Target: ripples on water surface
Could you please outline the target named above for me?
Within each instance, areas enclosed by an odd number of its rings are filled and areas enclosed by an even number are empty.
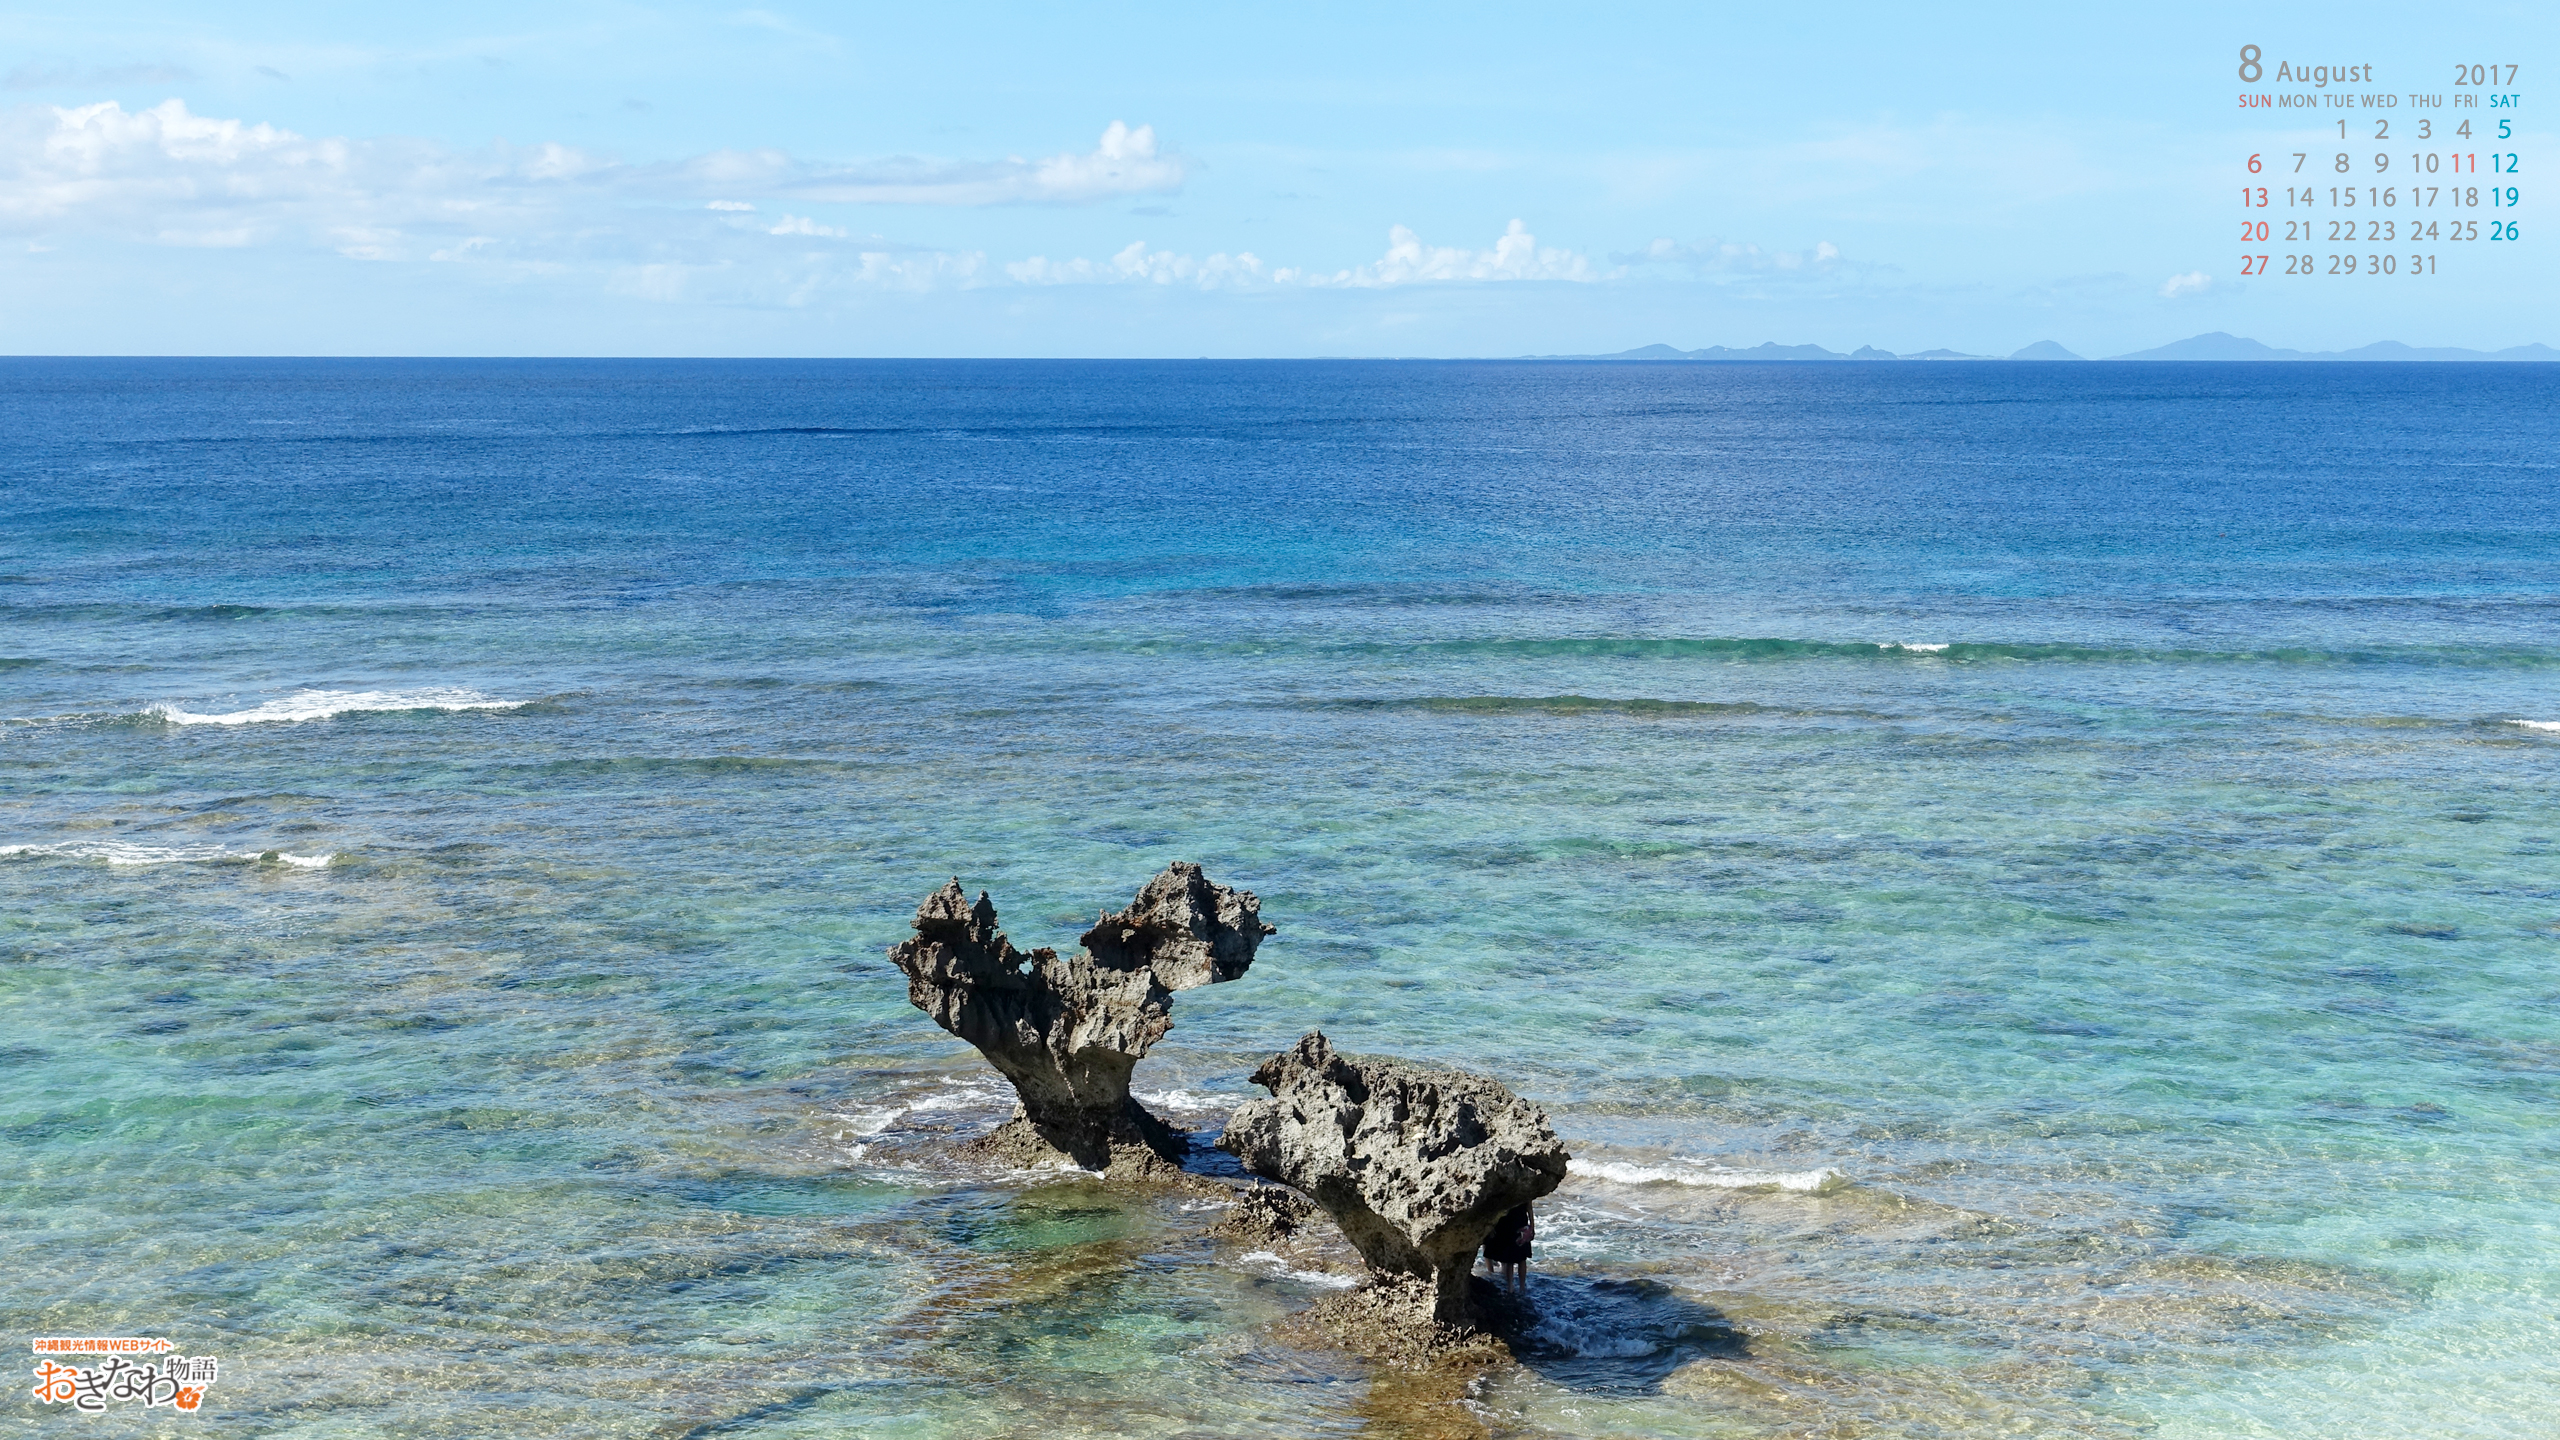
[[[2547,1436],[2553,1413],[2560,1058],[2560,553],[2551,377],[2544,367],[782,364],[0,362],[1,999],[0,1194],[12,1240],[0,1303],[11,1334],[165,1334],[226,1364],[210,1406],[235,1433],[612,1435]],[[1487,1067],[1549,1107],[1579,1160],[1542,1226],[1542,1327],[1519,1369],[1472,1381],[1386,1376],[1284,1338],[1328,1275],[1209,1242],[1203,1213],[1073,1180],[914,1171],[898,1158],[1001,1117],[987,1071],[909,1006],[882,952],[945,876],[991,889],[1017,942],[1058,945],[1174,857],[1258,892],[1282,932],[1243,982],[1187,993],[1139,1088],[1210,1133],[1259,1057],[1319,1024],[1341,1044]]]

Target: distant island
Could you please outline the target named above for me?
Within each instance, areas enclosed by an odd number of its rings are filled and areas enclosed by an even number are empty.
[[[2121,361],[2257,362],[2268,361],[2404,362],[2413,361],[2523,362],[2560,360],[2560,351],[2539,342],[2490,352],[2454,347],[2415,347],[2387,340],[2346,351],[2310,352],[2278,348],[2223,332],[2211,332],[2146,350],[2105,358]],[[1815,345],[1782,345],[1772,342],[1748,348],[1717,346],[1685,351],[1662,343],[1610,354],[1529,356],[1521,358],[1619,361],[1792,362],[1893,361],[2079,361],[2085,359],[2053,341],[2043,339],[2005,356],[1969,354],[1946,349],[1897,354],[1869,346],[1845,354]]]

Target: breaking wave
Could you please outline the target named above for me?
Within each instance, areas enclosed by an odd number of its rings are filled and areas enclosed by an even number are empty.
[[[1358,1284],[1357,1277],[1328,1272],[1294,1269],[1280,1255],[1270,1251],[1256,1251],[1239,1256],[1240,1263],[1254,1267],[1264,1274],[1322,1288],[1345,1289]]]
[[[872,1143],[911,1127],[910,1118],[942,1111],[974,1112],[993,1111],[1015,1104],[1015,1096],[1004,1082],[977,1076],[945,1076],[936,1083],[913,1084],[897,1094],[834,1112],[831,1117],[847,1126],[835,1138],[848,1143],[846,1152],[851,1159],[864,1160]]]
[[[175,863],[219,861],[273,863],[293,868],[321,869],[331,865],[335,854],[297,855],[277,850],[245,851],[214,844],[155,846],[115,842],[74,842],[58,844],[0,846],[0,857],[43,856],[102,860],[112,866],[136,866]]]
[[[1654,1165],[1575,1159],[1569,1163],[1570,1175],[1622,1185],[1672,1184],[1733,1190],[1777,1190],[1818,1195],[1832,1194],[1852,1183],[1845,1173],[1831,1166],[1792,1172],[1729,1167],[1676,1157],[1668,1164]]]
[[[2560,721],[2550,721],[2515,719],[2507,723],[2532,730],[2546,732],[2560,732]]]
[[[2280,646],[2228,649],[2174,648],[2059,642],[1885,642],[1804,640],[1752,637],[1489,637],[1412,643],[1382,641],[1320,646],[1326,653],[1538,659],[1642,659],[1740,662],[1822,658],[1898,661],[1915,659],[1949,663],[2032,662],[2164,664],[2401,665],[2535,669],[2560,668],[2560,647],[2384,645],[2338,648]]]
[[[1323,708],[1361,710],[1413,710],[1429,712],[1471,714],[1576,714],[1605,713],[1650,716],[1790,714],[1794,711],[1747,701],[1714,702],[1640,698],[1619,698],[1566,694],[1549,696],[1424,696],[1339,699],[1321,702]]]
[[[245,724],[318,720],[349,714],[419,711],[497,710],[518,708],[526,702],[497,699],[469,689],[433,688],[410,691],[369,691],[303,690],[246,710],[203,714],[164,706],[152,712],[167,723],[180,726]]]
[[[351,691],[307,689],[247,709],[223,712],[195,712],[168,703],[137,711],[68,713],[50,716],[17,716],[0,722],[8,726],[41,729],[57,727],[159,727],[230,726],[327,720],[350,715],[488,711],[528,711],[543,702],[500,699],[469,689],[444,687],[401,691]]]
[[[1136,1098],[1151,1110],[1198,1114],[1223,1114],[1232,1110],[1237,1102],[1235,1097],[1221,1097],[1177,1089],[1157,1092],[1133,1092]]]

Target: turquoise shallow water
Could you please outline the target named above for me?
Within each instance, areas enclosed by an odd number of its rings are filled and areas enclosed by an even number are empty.
[[[23,1334],[162,1334],[225,1362],[207,1417],[84,1424],[293,1435],[2545,1435],[2553,1432],[2560,1040],[2554,384],[2535,367],[1942,367],[9,362],[0,576],[0,986],[0,1197],[12,1239],[0,1311]],[[991,890],[1017,943],[1059,945],[1175,857],[1257,892],[1281,931],[1243,981],[1184,994],[1138,1088],[1209,1134],[1258,1058],[1319,1024],[1341,1045],[1485,1067],[1550,1108],[1579,1165],[1542,1224],[1540,1344],[1464,1386],[1373,1374],[1281,1324],[1329,1284],[1320,1264],[1218,1246],[1201,1212],[1067,1178],[914,1166],[933,1138],[994,1124],[1007,1101],[973,1057],[912,1009],[882,953],[945,876]],[[9,1424],[61,1427],[20,1391]]]

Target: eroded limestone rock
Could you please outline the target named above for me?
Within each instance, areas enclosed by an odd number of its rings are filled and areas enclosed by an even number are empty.
[[[1217,1238],[1266,1249],[1297,1237],[1312,1217],[1315,1207],[1300,1194],[1281,1186],[1254,1185],[1229,1192],[1234,1204],[1209,1230]]]
[[[1468,1276],[1476,1251],[1504,1212],[1554,1191],[1565,1176],[1568,1156],[1543,1113],[1488,1077],[1384,1057],[1337,1054],[1320,1032],[1266,1062],[1251,1078],[1272,1093],[1239,1106],[1219,1143],[1252,1172],[1298,1189],[1333,1217],[1374,1275],[1411,1276],[1432,1286],[1431,1319],[1463,1330],[1476,1321],[1468,1300]]]
[[[1014,1085],[1024,1112],[991,1141],[1002,1152],[1025,1160],[1052,1151],[1087,1169],[1109,1169],[1117,1151],[1139,1150],[1177,1163],[1184,1147],[1179,1136],[1130,1097],[1133,1065],[1169,1030],[1173,992],[1244,975],[1261,940],[1276,931],[1261,921],[1257,896],[1212,884],[1196,863],[1175,862],[1141,889],[1126,911],[1103,913],[1070,957],[1046,948],[1023,954],[996,927],[996,909],[984,891],[971,905],[956,878],[921,904],[914,920],[914,937],[892,949],[890,958],[910,980],[910,1000],[947,1030],[976,1047]]]

